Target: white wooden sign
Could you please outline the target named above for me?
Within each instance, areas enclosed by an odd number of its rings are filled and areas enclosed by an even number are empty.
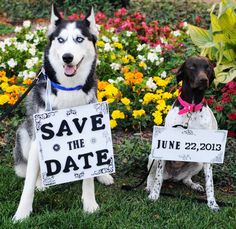
[[[225,148],[227,137],[227,130],[213,130],[193,129],[171,128],[167,128],[160,126],[154,126],[153,133],[152,144],[151,157],[154,159],[161,160],[182,161],[195,162],[218,163],[223,163],[224,158]]]
[[[34,119],[36,138],[39,144],[39,157],[43,186],[49,186],[69,182],[115,172],[115,170],[111,132],[109,120],[109,112],[107,102],[102,102],[83,106],[34,114]]]

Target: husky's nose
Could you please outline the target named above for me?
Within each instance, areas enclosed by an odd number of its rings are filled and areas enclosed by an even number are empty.
[[[73,60],[74,56],[73,55],[69,53],[65,53],[62,57],[63,61],[67,64],[71,63]]]

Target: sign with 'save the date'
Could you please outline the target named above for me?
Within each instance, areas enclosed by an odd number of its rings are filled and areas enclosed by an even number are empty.
[[[152,142],[151,157],[152,159],[161,160],[181,161],[192,162],[219,163],[223,163],[224,158],[225,148],[227,137],[227,130],[214,130],[192,129],[172,128],[168,128],[160,126],[154,126],[153,133]]]
[[[38,141],[40,166],[42,181],[44,186],[48,186],[75,181],[92,177],[113,173],[115,172],[112,139],[110,126],[108,104],[103,102],[65,109],[49,111],[41,113],[34,114],[34,120],[36,139]]]

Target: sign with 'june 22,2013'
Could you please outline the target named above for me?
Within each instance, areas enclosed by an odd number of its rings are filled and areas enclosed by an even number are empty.
[[[194,129],[169,128],[158,126],[154,126],[153,132],[152,145],[151,156],[153,159],[162,160],[180,161],[193,162],[218,163],[223,163],[224,158],[225,148],[227,137],[227,130],[216,130]]]
[[[88,178],[115,172],[113,151],[108,105],[106,102],[101,102],[82,106],[59,110],[45,112],[34,115],[34,121],[36,136],[39,147],[39,157],[42,180],[44,186],[49,186]]]

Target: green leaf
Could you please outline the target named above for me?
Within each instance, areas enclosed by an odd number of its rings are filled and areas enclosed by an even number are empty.
[[[234,79],[235,77],[236,79],[236,68],[232,68],[234,69],[231,69],[227,72],[222,72],[216,75],[216,80],[215,78],[214,82],[216,86],[220,83],[227,83]]]
[[[191,38],[194,44],[201,48],[210,48],[215,46],[216,44],[213,40],[212,34],[207,30],[194,26],[189,24],[188,27],[190,35]]]
[[[234,61],[236,57],[236,54],[234,50],[232,49],[226,49],[228,50],[224,50],[223,53],[224,57],[230,62]]]
[[[211,27],[213,34],[216,32],[221,32],[222,30],[221,26],[220,26],[218,17],[212,13],[211,12],[210,18],[211,16]]]

